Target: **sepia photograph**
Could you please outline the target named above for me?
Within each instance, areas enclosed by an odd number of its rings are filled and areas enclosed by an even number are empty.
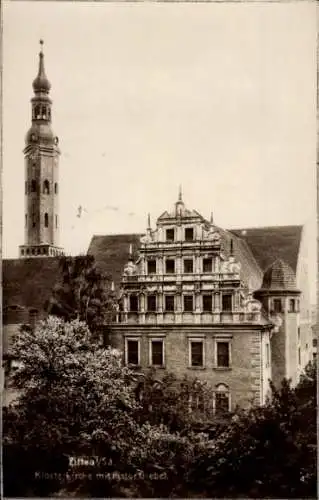
[[[317,100],[317,5],[313,1],[263,2],[155,2],[59,2],[5,2],[2,9],[2,475],[3,498],[317,498],[317,339],[318,335]]]

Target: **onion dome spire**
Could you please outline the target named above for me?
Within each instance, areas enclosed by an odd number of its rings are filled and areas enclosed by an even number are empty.
[[[45,73],[44,63],[43,44],[43,40],[40,40],[40,44],[39,63],[38,74],[34,81],[33,82],[33,88],[35,93],[43,92],[45,93],[49,93],[51,86],[51,85]]]

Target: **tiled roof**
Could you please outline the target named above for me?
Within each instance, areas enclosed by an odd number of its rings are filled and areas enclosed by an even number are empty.
[[[283,227],[257,228],[226,231],[218,228],[221,234],[225,253],[229,253],[231,239],[233,239],[234,253],[236,258],[241,262],[243,276],[255,290],[260,287],[262,280],[262,274],[276,259],[280,258],[288,264],[295,273],[297,262],[302,230],[302,226],[285,226]],[[59,277],[59,257],[47,257],[45,258],[19,259],[11,259],[3,260],[3,305],[4,311],[9,306],[19,306],[25,308],[35,308],[41,311],[50,296],[52,289]],[[123,234],[119,235],[109,235],[93,236],[87,253],[94,256],[98,267],[101,271],[112,276],[116,286],[119,287],[124,267],[128,260],[129,252],[129,245],[132,244],[133,251],[137,256],[141,234]]]
[[[96,264],[99,270],[108,275],[109,275],[114,282],[116,287],[118,288],[120,284],[124,268],[128,261],[129,255],[129,248],[132,244],[133,257],[136,255],[139,247],[142,234],[121,234],[117,235],[95,235],[92,239],[87,253],[94,256]]]
[[[232,232],[217,228],[217,229],[221,236],[222,241],[222,245],[224,249],[224,254],[229,255],[230,251],[231,239],[233,242],[233,253],[236,260],[241,263],[241,277],[251,289],[255,289],[259,288],[261,283],[263,274],[255,259],[253,254],[248,246],[246,241],[236,236]]]
[[[287,263],[281,259],[277,259],[272,265],[268,267],[264,274],[262,286],[262,289],[279,290],[292,290],[296,289],[296,279],[295,274],[291,267]]]
[[[133,252],[137,255],[140,243],[141,234],[125,234],[121,235],[93,236],[87,253],[93,255],[99,268],[104,272],[111,275],[116,287],[120,286],[123,271],[129,256],[129,245],[132,244],[133,248]],[[255,289],[260,287],[262,279],[262,273],[253,255],[245,241],[235,236],[231,233],[218,228],[221,235],[225,254],[229,256],[230,244],[230,240],[233,239],[234,254],[236,259],[242,263],[242,272],[245,280]]]
[[[299,251],[302,232],[302,226],[279,226],[275,227],[245,228],[241,229],[231,230],[231,232],[247,242],[259,266],[264,272],[276,259],[280,258],[286,262],[291,267],[294,272],[296,272]]]
[[[49,298],[53,287],[56,283],[59,277],[59,257],[38,257],[40,258],[20,259],[6,259],[2,261],[3,284],[3,309],[5,314],[6,309],[16,306],[20,309],[23,308],[34,308],[43,311],[46,302]]]

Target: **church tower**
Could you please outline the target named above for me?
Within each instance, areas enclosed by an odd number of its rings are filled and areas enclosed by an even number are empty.
[[[38,74],[33,83],[34,95],[31,100],[32,120],[31,127],[26,135],[24,152],[25,160],[25,212],[24,216],[25,236],[25,243],[19,247],[20,257],[25,258],[63,255],[63,249],[59,247],[59,205],[58,201],[59,193],[59,158],[60,154],[58,137],[54,135],[51,125],[52,115],[52,102],[49,96],[51,85],[45,73],[44,65],[43,40],[40,41],[41,49],[39,55],[39,63]]]

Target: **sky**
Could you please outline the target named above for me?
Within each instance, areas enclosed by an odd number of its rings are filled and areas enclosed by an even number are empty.
[[[44,38],[45,69],[52,86],[53,128],[58,137],[61,150],[60,167],[60,199],[61,243],[68,253],[85,253],[93,234],[144,232],[149,211],[153,226],[158,216],[175,203],[181,183],[185,204],[208,218],[212,211],[216,225],[227,228],[306,224],[309,229],[309,254],[312,267],[315,260],[316,180],[316,2],[301,1],[284,3],[168,3],[5,2],[3,7],[3,256],[11,258],[18,257],[18,247],[24,239],[24,137],[31,124],[32,81],[37,75],[39,39]],[[79,205],[86,209],[81,218],[76,217]]]

